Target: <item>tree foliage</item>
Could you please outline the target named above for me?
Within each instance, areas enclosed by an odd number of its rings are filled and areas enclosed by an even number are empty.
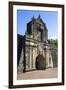
[[[55,39],[50,39],[48,40],[49,44],[51,44],[53,46],[57,47],[58,45],[58,40],[57,39],[53,40]]]

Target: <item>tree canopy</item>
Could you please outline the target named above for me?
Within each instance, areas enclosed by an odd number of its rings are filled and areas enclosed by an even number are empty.
[[[57,39],[53,40],[55,39],[50,39],[48,40],[49,44],[51,44],[53,46],[57,47],[58,45],[58,40]]]

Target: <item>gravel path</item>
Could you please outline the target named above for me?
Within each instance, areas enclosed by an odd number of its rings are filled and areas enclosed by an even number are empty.
[[[51,69],[42,70],[30,71],[31,72],[21,73],[17,74],[17,79],[20,80],[35,79],[48,78],[53,78],[57,77],[57,68],[49,68]]]

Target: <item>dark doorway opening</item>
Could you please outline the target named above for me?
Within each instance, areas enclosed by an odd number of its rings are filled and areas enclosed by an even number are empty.
[[[35,65],[37,70],[45,70],[46,66],[46,62],[44,56],[39,54],[36,58],[36,60]]]

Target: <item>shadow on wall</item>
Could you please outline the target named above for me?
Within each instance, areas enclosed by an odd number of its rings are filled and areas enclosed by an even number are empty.
[[[24,46],[24,36],[18,34],[17,37],[17,43],[18,41],[17,50],[17,65],[19,65],[20,55],[21,57],[21,52]]]

